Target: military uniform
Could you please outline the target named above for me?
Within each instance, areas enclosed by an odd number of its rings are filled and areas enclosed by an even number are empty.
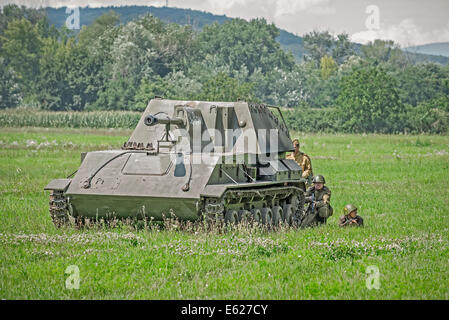
[[[320,190],[316,190],[314,186],[308,188],[305,194],[305,202],[310,204],[307,210],[307,214],[306,218],[302,223],[303,226],[307,226],[317,224],[326,223],[328,217],[330,217],[333,213],[333,209],[330,205],[330,201],[331,193],[330,189],[324,186]]]
[[[296,161],[301,167],[303,172],[302,177],[308,179],[306,178],[311,177],[313,176],[311,162],[310,158],[307,154],[300,152],[299,151],[296,155],[294,152],[287,156],[287,159],[292,159]]]
[[[339,218],[339,226],[343,227],[348,226],[363,226],[363,219],[362,217],[357,215],[355,218],[353,218],[348,215],[344,215]],[[354,219],[355,223],[351,223]]]

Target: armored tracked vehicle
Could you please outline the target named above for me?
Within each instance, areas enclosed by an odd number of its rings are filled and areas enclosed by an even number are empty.
[[[50,191],[50,213],[54,223],[59,226],[69,221],[69,216],[81,221],[85,218],[93,219],[128,218],[161,220],[171,213],[181,220],[216,219],[232,224],[248,219],[264,224],[277,224],[283,221],[290,224],[299,224],[303,218],[305,180],[301,178],[301,167],[293,160],[286,159],[286,153],[293,151],[290,135],[279,108],[240,101],[229,102],[176,101],[157,98],[151,100],[131,136],[120,149],[81,153],[81,165],[72,178],[52,180],[44,189]]]

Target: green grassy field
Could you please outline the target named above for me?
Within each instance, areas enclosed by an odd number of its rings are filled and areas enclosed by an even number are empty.
[[[291,229],[274,232],[259,232],[252,230],[239,230],[225,234],[168,230],[162,231],[134,230],[129,226],[81,230],[54,228],[48,212],[48,193],[42,189],[51,179],[65,177],[78,168],[81,151],[120,147],[127,139],[128,131],[59,129],[0,129],[0,299],[291,299],[449,299],[449,140],[448,136],[330,135],[300,135],[304,150],[311,156],[314,172],[325,176],[332,191],[333,215],[326,226],[302,230]],[[345,203],[355,203],[367,227],[342,229],[336,225]],[[80,289],[67,289],[65,269],[71,265],[78,266],[80,274]],[[366,269],[372,265],[379,269],[380,289],[368,289]]]

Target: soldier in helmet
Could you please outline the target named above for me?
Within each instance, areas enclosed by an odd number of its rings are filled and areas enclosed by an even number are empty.
[[[302,177],[308,180],[308,184],[310,181],[313,175],[312,170],[311,161],[309,156],[299,150],[300,146],[299,140],[295,139],[291,142],[293,142],[294,152],[288,155],[286,159],[292,159],[294,160],[301,166],[302,170]]]
[[[324,186],[325,182],[325,178],[321,175],[316,175],[312,181],[314,185],[308,188],[305,194],[305,202],[310,204],[309,205],[306,212],[306,216],[302,222],[300,226],[307,226],[317,224],[325,224],[327,220],[333,213],[333,209],[330,204],[331,191],[328,187]]]
[[[363,218],[357,214],[357,207],[351,204],[349,204],[344,207],[344,215],[339,218],[339,226],[343,227],[346,226],[363,226]]]

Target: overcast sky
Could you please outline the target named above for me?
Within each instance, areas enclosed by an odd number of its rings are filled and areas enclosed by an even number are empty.
[[[376,38],[389,39],[393,40],[404,47],[435,42],[449,42],[449,0],[168,0],[169,7],[189,8],[227,16],[248,19],[259,17],[264,17],[270,22],[274,22],[278,27],[299,35],[314,30],[328,30],[333,33],[348,32],[354,41],[365,43]],[[23,4],[29,6],[51,6],[55,7],[68,6],[86,6],[95,7],[111,5],[147,5],[160,6],[165,5],[165,0],[152,1],[134,0],[114,0],[110,1],[96,0],[92,1],[74,0],[0,0],[0,6],[9,3]]]

